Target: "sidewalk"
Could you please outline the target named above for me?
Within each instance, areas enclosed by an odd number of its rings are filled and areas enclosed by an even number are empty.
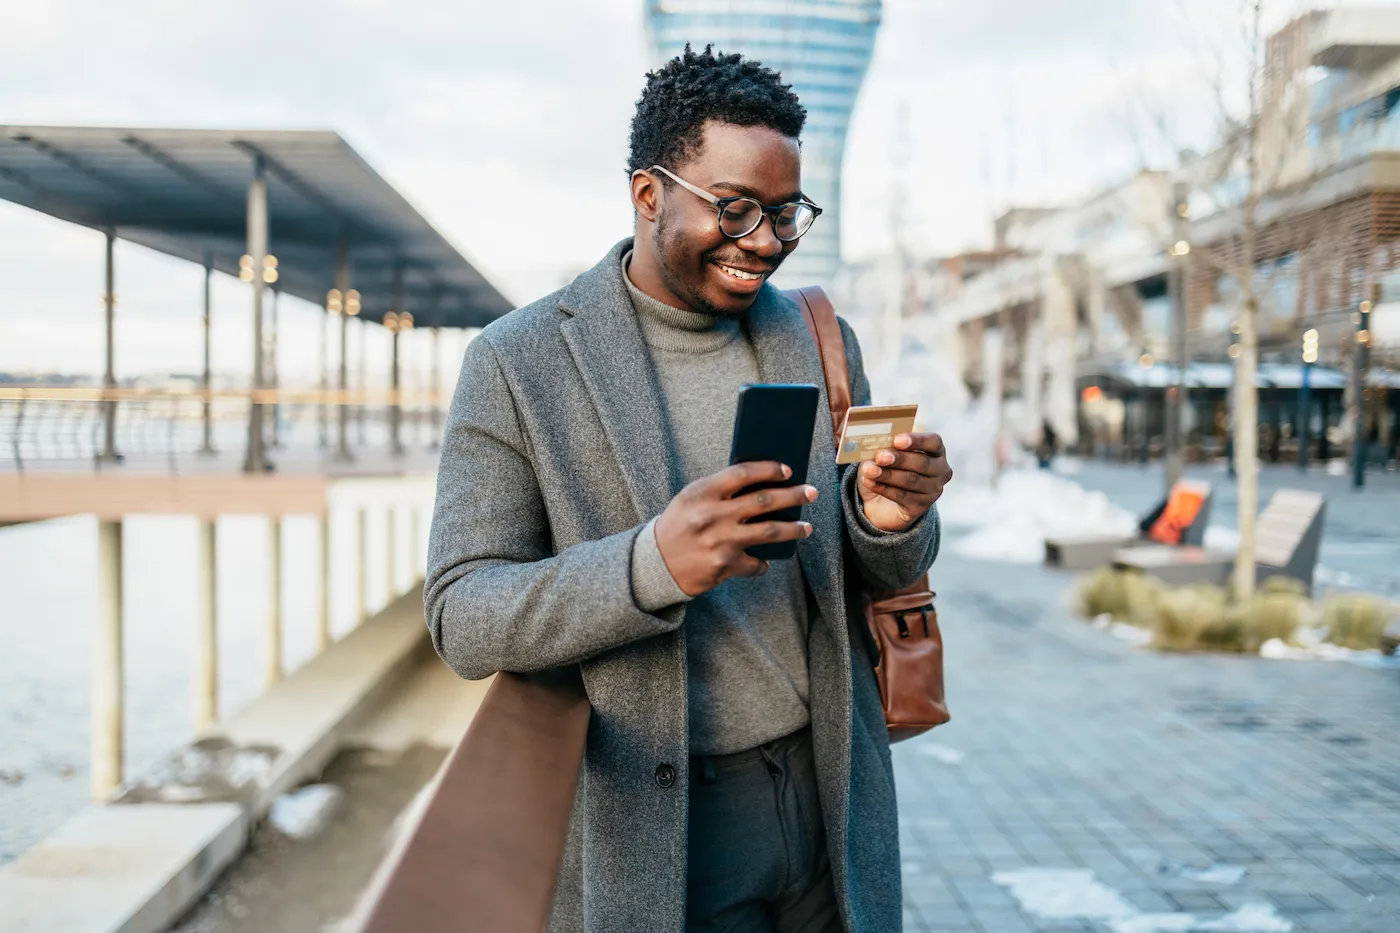
[[[1324,662],[1278,662],[1249,657],[1171,656],[1131,647],[1072,618],[1066,604],[1073,578],[1041,568],[974,562],[954,555],[946,545],[934,572],[948,661],[948,693],[954,721],[932,734],[895,747],[905,878],[906,930],[969,933],[1141,932],[1198,930],[1394,933],[1400,925],[1400,672]]]

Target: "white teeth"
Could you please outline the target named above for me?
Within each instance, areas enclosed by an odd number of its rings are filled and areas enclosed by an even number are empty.
[[[754,280],[762,278],[762,275],[748,272],[736,269],[720,264],[719,267],[728,274],[736,278],[743,280]]]

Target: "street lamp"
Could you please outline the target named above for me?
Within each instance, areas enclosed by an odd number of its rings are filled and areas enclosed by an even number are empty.
[[[1140,371],[1138,394],[1138,400],[1141,441],[1139,452],[1139,463],[1144,466],[1148,463],[1150,446],[1149,409],[1148,376],[1150,371],[1155,364],[1155,359],[1149,348],[1145,347],[1138,360]]]
[[[1316,328],[1310,328],[1304,332],[1302,339],[1302,361],[1300,387],[1298,401],[1298,441],[1299,445],[1298,466],[1300,470],[1306,470],[1308,466],[1312,409],[1310,395],[1312,369],[1318,358],[1319,333]]]
[[[1235,459],[1234,432],[1239,386],[1238,361],[1242,354],[1240,339],[1242,328],[1241,322],[1237,319],[1231,322],[1228,354],[1231,364],[1231,379],[1227,399],[1228,422],[1225,446],[1228,475],[1233,478],[1237,475]]]
[[[1372,283],[1367,300],[1361,301],[1354,318],[1356,328],[1353,375],[1354,382],[1353,391],[1353,488],[1361,489],[1364,484],[1367,443],[1364,434],[1364,405],[1371,339],[1370,320],[1374,305],[1380,301],[1380,283]]]

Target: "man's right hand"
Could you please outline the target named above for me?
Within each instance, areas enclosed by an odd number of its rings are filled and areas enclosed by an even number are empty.
[[[764,489],[739,495],[740,491],[757,483],[783,481],[791,476],[791,468],[773,461],[739,463],[687,485],[658,517],[654,529],[658,550],[677,585],[689,596],[697,596],[712,589],[730,577],[762,575],[769,568],[766,561],[746,555],[745,549],[760,544],[804,539],[812,534],[812,526],[804,521],[750,521],[766,513],[815,501],[818,493],[812,485]]]

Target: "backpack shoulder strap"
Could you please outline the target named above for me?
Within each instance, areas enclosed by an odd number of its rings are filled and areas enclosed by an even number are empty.
[[[850,380],[842,332],[833,304],[820,286],[807,286],[801,288],[786,290],[782,293],[797,303],[818,350],[823,369],[833,428],[833,435],[838,442],[847,411],[852,403]]]

